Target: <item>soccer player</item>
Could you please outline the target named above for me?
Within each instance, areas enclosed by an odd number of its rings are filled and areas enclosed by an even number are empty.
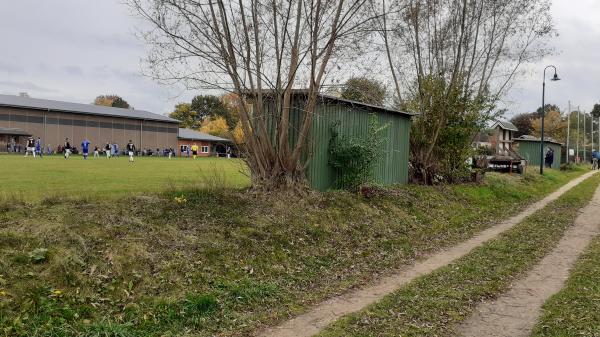
[[[69,138],[66,138],[64,144],[64,158],[67,159],[68,159],[71,153],[71,145],[69,141]]]
[[[111,157],[111,144],[107,142],[104,149],[105,149],[106,157],[107,159]]]
[[[40,158],[43,158],[43,151],[42,142],[40,137],[38,137],[35,143],[35,151],[34,155],[36,153],[38,154]]]
[[[94,158],[98,158],[99,156],[99,150],[98,146],[95,146],[94,151]]]
[[[89,152],[89,147],[90,143],[88,139],[86,138],[82,141],[81,145],[82,147],[82,151],[84,159],[85,160],[87,160]]]
[[[128,153],[129,157],[129,162],[134,162],[134,158],[135,146],[132,142],[132,140],[129,140],[129,142],[126,146],[126,149]]]
[[[27,143],[25,155],[24,157],[27,157],[30,151],[35,159],[35,140],[32,136],[27,139]]]
[[[113,148],[112,155],[116,157],[119,157],[119,150],[118,145],[117,143],[113,143],[112,146]]]
[[[191,148],[192,152],[193,159],[196,159],[198,152],[198,145],[194,143]]]

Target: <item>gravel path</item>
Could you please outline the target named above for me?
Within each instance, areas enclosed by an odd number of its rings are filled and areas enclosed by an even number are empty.
[[[529,206],[522,212],[497,225],[481,232],[469,240],[447,249],[441,251],[421,261],[406,267],[389,276],[380,279],[373,285],[347,293],[343,295],[329,299],[317,305],[305,313],[274,327],[269,328],[259,333],[260,337],[306,337],[315,335],[328,325],[346,315],[360,310],[371,304],[376,302],[405,284],[420,276],[424,275],[444,266],[465,255],[475,248],[488,241],[519,223],[525,218],[541,209],[584,180],[598,171],[593,171],[573,180],[541,200]],[[486,333],[478,336],[487,336]]]
[[[523,279],[514,284],[510,291],[493,301],[484,303],[477,308],[474,314],[461,325],[458,330],[460,336],[469,337],[469,336],[478,337],[483,336],[498,337],[502,336],[513,337],[529,336],[541,313],[541,308],[547,299],[559,291],[569,276],[570,269],[594,237],[600,233],[600,188],[596,191],[591,203],[583,209],[581,214],[576,218],[574,226],[567,231],[555,249],[549,254]]]

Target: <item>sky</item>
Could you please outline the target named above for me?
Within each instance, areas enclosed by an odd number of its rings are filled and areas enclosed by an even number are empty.
[[[147,47],[135,34],[143,23],[131,13],[121,0],[0,0],[0,38],[2,45],[0,52],[0,94],[16,94],[26,91],[31,97],[90,103],[100,94],[118,94],[136,108],[163,114],[168,114],[176,103],[190,101],[197,92],[190,92],[178,87],[161,85],[142,75],[143,65],[141,61],[147,53]],[[541,105],[542,73],[544,66],[551,64],[555,65],[562,80],[558,82],[547,82],[546,102],[558,105],[562,110],[566,110],[569,101],[583,110],[590,111],[594,103],[600,102],[600,0],[554,0],[552,10],[555,26],[559,36],[549,42],[557,50],[555,54],[527,67],[527,73],[518,79],[507,96],[503,100],[502,105],[508,109],[507,118],[517,113],[533,111]]]

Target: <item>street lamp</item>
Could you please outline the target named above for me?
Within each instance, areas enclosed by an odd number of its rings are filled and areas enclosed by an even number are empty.
[[[556,67],[552,65],[550,65],[544,68],[543,77],[543,82],[542,105],[542,112],[541,133],[540,156],[540,174],[543,174],[544,164],[545,164],[544,157],[544,128],[545,108],[545,89],[546,71],[549,67],[554,69],[554,74],[551,81],[557,81],[561,79],[558,77]]]

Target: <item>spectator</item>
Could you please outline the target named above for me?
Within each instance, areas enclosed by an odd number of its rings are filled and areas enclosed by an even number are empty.
[[[548,149],[545,156],[545,167],[550,168],[551,168],[553,163],[554,157],[554,153],[552,149],[550,148],[548,148]]]

